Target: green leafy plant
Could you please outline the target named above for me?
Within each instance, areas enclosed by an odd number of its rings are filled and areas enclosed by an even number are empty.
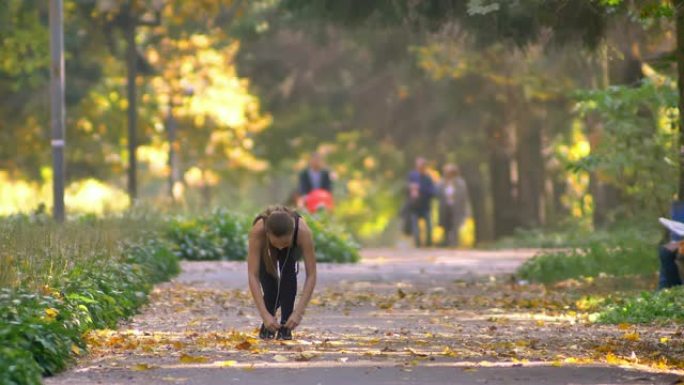
[[[250,223],[247,217],[225,210],[219,209],[204,217],[184,218],[178,218],[171,220],[167,228],[166,235],[174,245],[174,251],[180,259],[195,260],[245,260],[247,252],[247,239]]]
[[[547,251],[527,261],[518,269],[517,273],[521,278],[544,283],[550,283],[572,278],[587,277],[595,277],[602,274],[620,276],[647,274],[651,274],[657,270],[658,266],[656,245],[658,240],[633,231],[614,232],[610,238],[590,240],[583,245],[568,249]]]
[[[311,229],[313,234],[317,260],[319,262],[350,263],[357,263],[360,259],[359,250],[359,246],[343,228],[339,225],[334,223],[329,217],[323,216],[314,217],[310,215],[305,215],[306,220],[308,225]]]
[[[30,225],[38,228],[38,232],[48,233],[50,243],[62,236],[75,243],[76,247],[70,248],[61,243],[52,243],[53,248],[29,248],[33,233],[26,228],[27,223],[13,219],[0,223],[4,230],[26,238],[27,242],[4,245],[2,256],[10,251],[24,255],[31,251],[39,253],[29,258],[31,263],[15,265],[13,261],[3,260],[3,271],[10,266],[14,271],[14,276],[38,276],[23,282],[0,289],[0,384],[39,384],[41,375],[50,375],[64,369],[75,355],[85,351],[84,332],[95,328],[114,327],[121,319],[131,316],[147,299],[147,294],[154,283],[165,280],[179,271],[178,261],[166,242],[155,239],[158,235],[152,231],[136,232],[136,237],[123,237],[117,241],[117,246],[90,249],[89,242],[102,246],[97,239],[98,231],[90,232],[85,230],[93,224],[67,223],[60,229],[43,227],[48,223]],[[69,236],[81,229],[79,242]]]
[[[577,93],[579,111],[584,115],[597,116],[600,120],[602,127],[597,143],[592,149],[591,154],[574,163],[568,164],[568,168],[573,171],[591,171],[599,173],[606,181],[620,190],[624,200],[619,217],[630,217],[644,214],[652,216],[667,212],[676,188],[676,175],[678,164],[676,140],[677,102],[676,83],[667,77],[653,79],[645,79],[637,86],[613,86],[603,90],[594,90]]]
[[[617,300],[598,315],[598,322],[615,324],[622,323],[648,323],[656,321],[673,321],[684,322],[684,287],[679,286],[674,288],[663,290],[656,292],[644,292],[635,296]]]
[[[167,236],[174,245],[173,250],[181,259],[196,260],[245,260],[247,253],[247,239],[251,224],[250,218],[225,210],[217,210],[205,217],[193,218],[177,218],[171,221],[166,232]],[[306,222],[312,230],[316,249],[317,258],[319,262],[353,263],[359,261],[358,245],[344,229],[329,218],[324,216],[313,216],[305,214]]]

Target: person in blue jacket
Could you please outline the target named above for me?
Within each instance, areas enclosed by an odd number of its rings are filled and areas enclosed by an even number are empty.
[[[430,176],[427,172],[427,162],[423,157],[417,157],[415,163],[415,169],[410,172],[408,176],[408,192],[407,209],[410,220],[412,233],[416,247],[422,246],[419,222],[420,218],[424,220],[426,229],[425,246],[432,246],[432,237],[431,204],[433,198],[436,192],[435,184]]]

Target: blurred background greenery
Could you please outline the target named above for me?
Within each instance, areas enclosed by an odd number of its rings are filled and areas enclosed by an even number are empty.
[[[158,23],[136,29],[139,76],[138,203],[157,211],[204,212],[217,206],[252,214],[268,203],[287,202],[296,187],[296,175],[314,150],[322,152],[335,176],[335,219],[365,245],[393,245],[400,237],[399,213],[405,193],[404,179],[416,156],[427,156],[436,180],[444,163],[458,162],[469,187],[473,215],[462,232],[463,245],[482,244],[528,231],[591,231],[627,221],[645,223],[645,228],[657,229],[656,216],[667,215],[677,184],[677,101],[673,4],[668,1],[623,2],[619,0],[546,2],[442,1],[337,2],[326,0],[166,0],[65,0],[65,24],[67,95],[67,208],[69,213],[117,213],[131,207],[125,190],[127,166],[125,32],[131,14],[146,21],[159,9]],[[49,132],[47,2],[36,0],[5,0],[0,7],[0,215],[34,211],[41,204],[52,207]],[[177,140],[170,145],[167,128],[176,126]],[[172,168],[168,163],[171,146],[179,156]]]

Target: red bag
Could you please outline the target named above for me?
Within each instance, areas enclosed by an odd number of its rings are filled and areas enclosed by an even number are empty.
[[[333,209],[334,204],[334,200],[332,194],[326,190],[322,189],[316,189],[307,194],[304,199],[305,207],[310,213],[314,213],[320,210],[329,211]]]

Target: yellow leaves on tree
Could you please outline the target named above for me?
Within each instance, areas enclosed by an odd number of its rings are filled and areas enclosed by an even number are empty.
[[[196,34],[176,39],[164,37],[159,44],[147,50],[147,57],[161,72],[150,81],[158,100],[159,105],[172,112],[175,119],[182,121],[184,129],[179,131],[180,140],[194,148],[197,155],[209,163],[209,158],[225,159],[225,165],[232,168],[243,168],[254,171],[260,171],[267,168],[267,163],[256,158],[251,151],[254,144],[250,136],[263,130],[271,124],[271,117],[260,112],[260,106],[258,98],[250,94],[248,80],[238,76],[235,66],[235,57],[239,49],[239,41],[233,41],[227,44],[213,35]],[[185,161],[199,162],[185,155]]]

